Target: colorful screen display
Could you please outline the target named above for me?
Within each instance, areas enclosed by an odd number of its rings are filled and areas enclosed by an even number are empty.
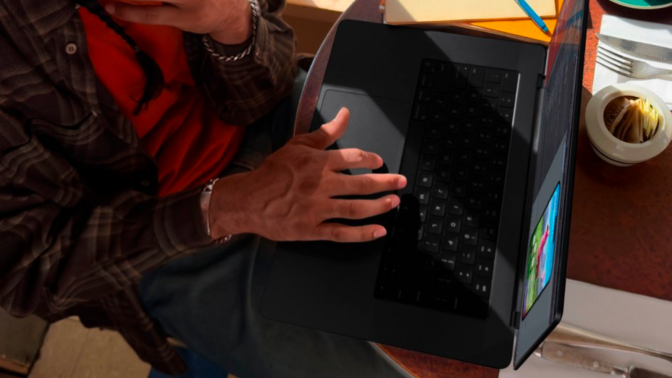
[[[555,189],[551,198],[548,203],[542,216],[533,232],[530,240],[525,273],[523,318],[527,315],[534,304],[550,280],[553,270],[555,246],[556,225],[557,221],[560,192],[560,184],[558,184]]]

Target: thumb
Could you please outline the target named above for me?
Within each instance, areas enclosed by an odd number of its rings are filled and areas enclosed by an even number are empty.
[[[317,130],[307,135],[305,139],[303,139],[304,144],[317,149],[323,150],[325,149],[337,141],[346,132],[349,120],[349,110],[346,108],[341,108],[339,112],[333,120],[323,125]]]

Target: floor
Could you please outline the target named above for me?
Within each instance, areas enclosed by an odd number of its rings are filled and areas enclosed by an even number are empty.
[[[147,378],[151,367],[139,359],[125,341],[115,332],[84,328],[77,318],[69,318],[51,325],[40,353],[40,356],[28,378]]]
[[[51,325],[47,334],[38,359],[28,378],[147,378],[150,371],[150,366],[139,359],[121,336],[116,332],[84,328],[77,318],[73,317],[58,322]],[[0,378],[19,378],[4,373],[0,372]],[[230,374],[228,378],[237,378]]]

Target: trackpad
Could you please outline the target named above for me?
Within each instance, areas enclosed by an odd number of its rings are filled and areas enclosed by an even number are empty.
[[[338,149],[349,148],[357,148],[380,155],[391,173],[399,173],[408,124],[408,105],[407,101],[402,100],[364,95],[335,90],[328,90],[325,94],[319,113],[324,123],[333,119],[342,107],[348,108],[350,112],[350,123],[346,132],[336,145]],[[353,174],[371,173],[371,170],[358,169],[349,171]]]

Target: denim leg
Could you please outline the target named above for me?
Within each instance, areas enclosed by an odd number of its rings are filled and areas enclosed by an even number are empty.
[[[314,377],[392,378],[409,376],[379,352],[376,346],[365,341],[272,321],[261,317],[259,310],[276,243],[253,235],[238,235],[225,245],[211,247],[196,254],[178,259],[151,273],[142,280],[141,297],[150,315],[162,326],[166,333],[182,341],[192,350],[240,378],[259,377],[289,378]]]

